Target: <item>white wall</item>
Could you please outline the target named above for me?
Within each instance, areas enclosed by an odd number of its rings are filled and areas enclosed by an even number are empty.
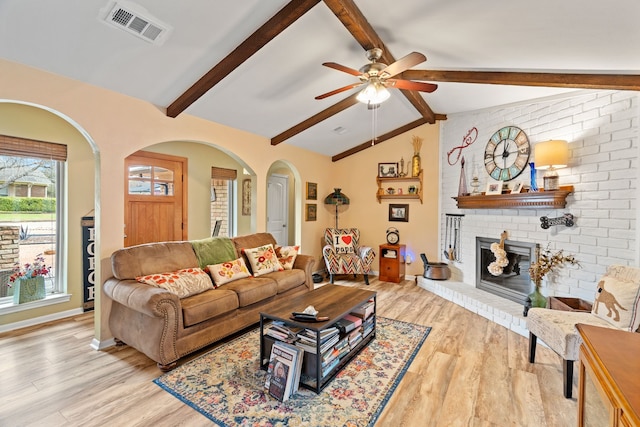
[[[593,301],[596,282],[610,264],[638,265],[637,211],[639,94],[635,92],[595,91],[578,91],[562,97],[545,98],[532,103],[515,104],[474,112],[451,115],[441,125],[441,157],[440,232],[440,255],[443,249],[445,213],[465,214],[462,221],[461,260],[452,264],[453,278],[475,287],[475,236],[499,238],[502,231],[507,230],[510,240],[537,242],[543,249],[548,243],[553,251],[561,249],[576,256],[582,266],[578,270],[570,266],[562,268],[556,276],[550,278],[542,292],[548,295],[573,296]],[[474,165],[478,168],[481,192],[485,189],[488,180],[492,180],[484,168],[483,156],[486,143],[494,132],[507,125],[520,127],[528,135],[533,151],[530,161],[534,161],[535,143],[552,139],[564,139],[569,142],[570,154],[569,168],[559,169],[560,185],[574,185],[575,192],[567,197],[566,209],[542,209],[462,210],[457,208],[453,197],[457,196],[461,170],[459,162],[453,166],[449,165],[446,153],[460,145],[471,128],[476,127],[479,134],[475,142],[463,149],[467,183],[471,182]],[[545,230],[540,227],[540,216],[557,217],[570,212],[576,218],[574,227],[555,226]],[[521,181],[528,185],[530,181],[529,166],[513,182]],[[544,171],[538,171],[538,186],[543,188],[542,177]]]

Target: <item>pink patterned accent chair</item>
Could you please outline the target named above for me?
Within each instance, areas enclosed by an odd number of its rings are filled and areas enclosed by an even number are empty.
[[[327,270],[330,277],[330,283],[334,283],[334,276],[337,274],[363,274],[366,285],[369,285],[368,277],[375,254],[371,247],[364,247],[359,245],[360,235],[359,229],[355,228],[343,229],[327,228],[324,235],[325,245],[323,249],[323,255]]]

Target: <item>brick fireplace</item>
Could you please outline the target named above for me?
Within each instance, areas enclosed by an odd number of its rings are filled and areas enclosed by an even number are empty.
[[[508,265],[503,268],[502,274],[496,276],[490,273],[487,267],[496,259],[490,248],[491,244],[499,242],[499,239],[476,237],[476,287],[480,289],[521,304],[526,304],[528,295],[533,291],[528,270],[531,262],[535,261],[535,250],[537,245],[533,243],[505,240],[504,249],[507,253]]]
[[[632,92],[600,91],[581,91],[525,103],[505,105],[499,108],[450,115],[441,128],[440,248],[437,254],[426,254],[435,261],[444,259],[447,214],[463,214],[458,241],[459,260],[451,263],[452,279],[471,288],[472,292],[479,291],[478,282],[487,278],[478,277],[476,238],[499,239],[502,232],[507,231],[507,241],[529,242],[554,251],[562,249],[580,262],[581,268],[563,268],[543,283],[542,294],[572,297],[593,301],[596,284],[610,264],[637,265],[640,261],[640,244],[637,238],[640,229],[638,189],[639,163],[638,125],[640,121],[640,95]],[[532,145],[531,161],[535,161],[535,144],[552,138],[569,140],[570,155],[569,167],[558,170],[561,185],[572,185],[575,189],[566,199],[567,205],[564,209],[541,208],[515,208],[509,209],[483,208],[459,209],[453,197],[457,196],[461,172],[461,163],[449,164],[447,153],[460,146],[460,140],[475,126],[478,130],[477,141],[461,149],[465,162],[466,183],[470,183],[475,173],[480,181],[479,190],[484,191],[490,178],[484,167],[484,151],[491,134],[505,125],[518,126],[526,132]],[[541,227],[540,216],[559,217],[569,212],[576,218],[574,227],[554,226],[547,229]],[[530,183],[530,169],[528,165],[524,172],[508,183]],[[543,186],[542,174],[538,173],[538,185]],[[521,274],[528,269],[520,265]]]

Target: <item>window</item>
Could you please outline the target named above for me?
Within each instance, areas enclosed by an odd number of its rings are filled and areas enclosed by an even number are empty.
[[[66,154],[66,146],[58,144],[4,136],[0,136],[0,237],[0,303],[11,303],[13,289],[6,286],[16,263],[23,265],[33,262],[37,256],[42,255],[50,271],[45,283],[47,294],[61,293],[65,291],[61,278],[62,267],[61,250],[63,241],[62,212],[61,208],[64,195],[63,189]]]
[[[211,182],[211,221],[212,235],[231,237],[234,225],[234,211],[235,201],[234,196],[235,192],[234,185],[237,175],[237,170],[212,167]]]
[[[174,175],[173,171],[159,166],[141,165],[130,165],[128,169],[128,189],[130,195],[174,196]]]

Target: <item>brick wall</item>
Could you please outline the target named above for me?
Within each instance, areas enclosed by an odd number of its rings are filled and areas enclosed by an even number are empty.
[[[6,286],[14,266],[19,259],[19,226],[0,226],[0,297],[8,296],[7,295],[8,288]]]
[[[19,226],[0,226],[0,270],[12,270],[15,264],[19,259]]]
[[[610,264],[638,265],[639,250],[636,233],[637,211],[639,96],[636,92],[596,91],[590,92],[580,91],[567,95],[473,112],[449,115],[441,126],[441,236],[439,257],[443,258],[446,213],[463,214],[461,237],[460,260],[452,264],[453,278],[475,287],[475,236],[498,238],[504,229],[508,232],[510,240],[534,242],[554,250],[563,249],[568,253],[574,254],[581,264],[579,270],[569,266],[561,269],[558,275],[547,281],[543,294],[570,296],[593,300],[596,281]],[[518,126],[528,135],[534,152],[535,143],[552,139],[564,139],[569,141],[570,155],[569,167],[558,170],[561,185],[573,185],[576,191],[567,198],[567,207],[563,209],[518,210],[514,209],[484,210],[459,210],[452,198],[457,195],[461,169],[459,162],[452,166],[447,162],[447,152],[462,144],[464,137],[472,127],[478,128],[478,136],[475,142],[463,149],[467,184],[471,183],[473,168],[477,168],[480,181],[480,190],[484,192],[489,177],[484,167],[483,156],[486,143],[494,132],[506,125]],[[545,230],[540,227],[540,216],[557,217],[569,212],[575,216],[576,223],[574,227],[555,226]],[[528,166],[523,173],[512,181],[530,182],[530,169]],[[543,171],[538,171],[538,184],[541,188]]]
[[[211,203],[211,228],[212,232],[216,220],[222,220],[219,236],[230,236],[229,231],[228,217],[229,207],[228,180],[213,179],[211,186],[215,189],[216,199],[215,201]]]

